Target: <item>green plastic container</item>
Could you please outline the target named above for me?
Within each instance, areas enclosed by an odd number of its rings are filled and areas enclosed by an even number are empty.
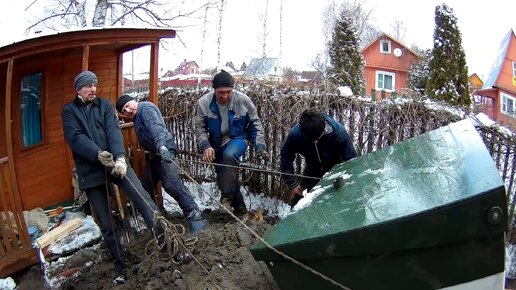
[[[275,248],[326,276],[351,289],[439,289],[495,275],[503,278],[505,235],[507,227],[507,208],[504,184],[494,163],[482,140],[469,120],[464,120],[335,166],[297,206],[293,212],[283,219],[264,236],[265,241]],[[340,289],[334,285],[276,254],[261,242],[252,247],[251,252],[256,260],[265,261],[281,289]]]

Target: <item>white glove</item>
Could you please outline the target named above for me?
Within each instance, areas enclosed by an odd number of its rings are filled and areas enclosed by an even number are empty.
[[[107,151],[99,151],[98,154],[98,159],[101,164],[106,167],[113,167],[114,165],[113,157],[111,153]]]
[[[111,173],[111,174],[120,176],[120,178],[122,178],[126,176],[127,170],[127,165],[124,157],[120,157],[115,161],[113,169]]]

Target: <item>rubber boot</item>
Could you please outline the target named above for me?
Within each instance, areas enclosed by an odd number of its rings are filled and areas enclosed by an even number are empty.
[[[189,228],[190,237],[194,237],[194,236],[208,225],[208,221],[202,217],[201,212],[199,209],[194,209],[189,215],[187,219]]]

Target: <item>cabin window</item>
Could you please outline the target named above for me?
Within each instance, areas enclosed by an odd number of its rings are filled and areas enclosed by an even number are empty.
[[[380,91],[382,90],[390,92],[394,91],[395,87],[395,74],[390,72],[378,71],[376,71],[376,90]]]
[[[381,40],[380,43],[380,51],[381,53],[390,54],[391,52],[391,41],[389,40]]]
[[[513,117],[516,117],[516,98],[506,94],[502,93],[501,96],[502,96],[501,109],[502,113],[509,115]]]
[[[42,143],[42,111],[42,96],[41,92],[42,82],[42,73],[36,73],[23,76],[21,80],[21,97],[20,101],[21,123],[22,142],[25,148]]]

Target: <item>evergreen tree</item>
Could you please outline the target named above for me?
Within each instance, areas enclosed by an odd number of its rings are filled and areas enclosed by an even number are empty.
[[[435,10],[435,19],[434,44],[432,53],[432,57],[429,64],[430,74],[427,84],[426,91],[427,95],[433,98],[443,100],[451,104],[466,105],[470,105],[471,101],[468,82],[467,69],[464,51],[462,47],[461,34],[457,26],[457,19],[453,13],[453,9],[444,4],[437,6]]]
[[[426,92],[425,91],[430,72],[429,69],[429,64],[431,57],[431,51],[432,50],[428,49],[420,53],[421,57],[419,61],[412,64],[408,72],[407,76],[407,80],[408,88],[413,90],[422,95]]]
[[[335,28],[332,39],[329,44],[329,49],[330,67],[328,70],[328,74],[330,82],[337,86],[346,86],[350,87],[354,95],[359,95],[362,91],[364,87],[363,71],[364,69],[364,61],[359,49],[358,38],[351,18],[344,15],[335,23]]]

